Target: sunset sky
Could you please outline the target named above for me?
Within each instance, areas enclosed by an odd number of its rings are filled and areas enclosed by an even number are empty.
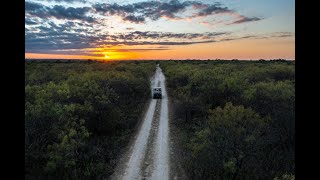
[[[193,1],[173,0],[25,0],[25,58],[55,59],[92,59],[115,60],[142,59],[275,59],[279,58],[290,59],[295,59],[295,0],[289,0],[197,0]]]

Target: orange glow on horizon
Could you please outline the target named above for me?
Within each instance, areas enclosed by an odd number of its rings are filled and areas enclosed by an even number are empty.
[[[116,47],[109,47],[107,48],[88,48],[84,49],[84,50],[89,52],[94,55],[100,56],[104,59],[109,60],[126,60],[137,59],[138,57],[137,53],[132,51],[121,51],[121,49]]]
[[[211,43],[176,46],[171,46],[166,49],[161,50],[157,49],[153,50],[152,48],[157,48],[157,46],[126,46],[102,48],[88,48],[83,50],[92,54],[92,56],[76,55],[48,54],[25,53],[25,58],[38,59],[85,59],[110,60],[139,60],[148,59],[152,60],[161,59],[249,59],[276,59],[280,58],[287,59],[295,59],[295,40],[290,38],[288,39],[245,39],[233,41],[232,42],[228,41]]]

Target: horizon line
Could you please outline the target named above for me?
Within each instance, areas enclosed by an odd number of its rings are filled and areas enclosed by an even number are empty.
[[[295,59],[276,58],[270,59],[235,59],[237,58],[229,59],[222,59],[218,58],[214,59],[104,59],[82,59],[62,59],[58,58],[54,59],[48,58],[50,59],[40,58],[25,58],[25,60],[52,60],[50,61],[57,60],[70,61],[74,60],[81,61],[105,61],[103,62],[112,61],[184,61],[188,60],[207,61],[216,61],[220,60],[235,61],[235,60],[240,61],[261,61],[261,60],[265,61],[280,60],[291,61],[295,61]]]

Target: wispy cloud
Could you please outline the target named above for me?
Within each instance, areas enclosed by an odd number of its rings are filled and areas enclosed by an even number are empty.
[[[227,24],[228,25],[239,24],[249,22],[262,20],[262,18],[254,17],[251,18],[243,16],[239,16],[241,17],[237,20],[231,23]]]

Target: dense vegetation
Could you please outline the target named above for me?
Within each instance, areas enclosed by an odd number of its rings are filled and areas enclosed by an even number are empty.
[[[295,63],[286,61],[157,61],[143,61],[113,62],[103,63],[90,61],[78,62],[61,62],[25,62],[25,169],[26,179],[104,179],[112,173],[117,161],[118,156],[127,144],[132,135],[146,103],[150,97],[150,88],[149,78],[153,75],[156,63],[159,63],[166,76],[173,116],[171,120],[179,147],[178,155],[189,179],[295,179]]]
[[[188,177],[192,179],[294,179],[295,169],[295,63],[281,60],[279,61],[257,61],[253,62],[243,61],[173,61],[159,62],[167,78],[168,92],[171,98],[174,116],[173,121],[175,130],[178,135],[182,164]]]
[[[101,179],[107,177],[113,172],[118,154],[126,145],[135,128],[146,102],[150,97],[150,87],[149,79],[155,69],[155,62],[111,62],[105,63],[86,61],[84,62],[26,62],[25,67],[25,173],[26,179]]]

